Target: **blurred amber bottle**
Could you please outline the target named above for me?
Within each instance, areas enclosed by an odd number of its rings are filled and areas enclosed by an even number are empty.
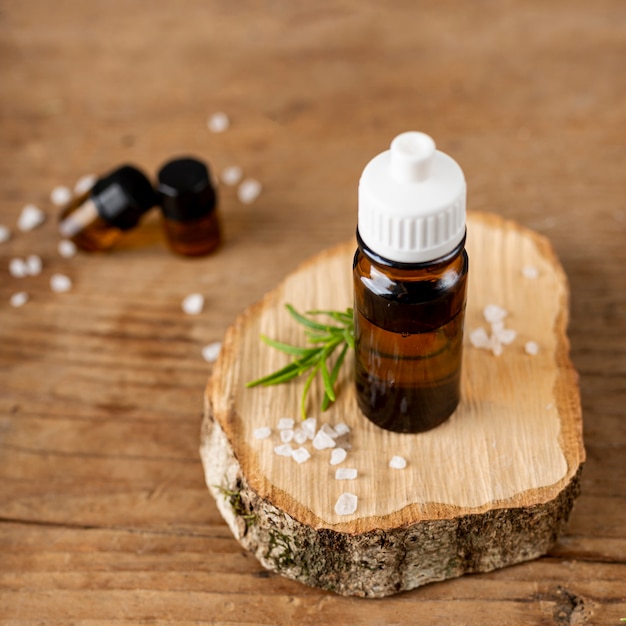
[[[170,248],[176,253],[187,256],[200,256],[209,254],[217,248],[221,240],[221,232],[217,206],[217,193],[211,181],[208,168],[205,163],[190,157],[173,159],[165,164],[158,173],[157,196],[163,215],[163,226]]]

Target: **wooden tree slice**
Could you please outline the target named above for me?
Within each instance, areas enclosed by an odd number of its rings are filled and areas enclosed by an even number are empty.
[[[471,572],[488,571],[545,554],[563,528],[577,494],[584,455],[581,412],[577,376],[571,364],[567,337],[568,293],[566,277],[547,239],[510,222],[489,214],[469,214],[467,246],[470,262],[461,404],[449,421],[427,433],[411,435],[384,431],[367,421],[357,408],[352,381],[352,363],[348,357],[340,377],[337,402],[326,412],[320,414],[321,384],[312,386],[308,409],[319,425],[345,423],[350,427],[348,457],[338,466],[329,465],[330,450],[318,450],[304,443],[312,457],[302,464],[273,452],[281,442],[276,425],[283,416],[299,420],[298,408],[304,380],[272,387],[245,388],[245,384],[286,364],[290,357],[260,342],[261,333],[286,343],[305,344],[304,329],[290,318],[284,304],[290,303],[302,312],[313,309],[346,309],[352,302],[352,242],[319,254],[288,277],[261,301],[243,313],[228,331],[206,391],[206,411],[202,432],[201,455],[209,488],[235,537],[267,568],[301,582],[345,594],[378,597]],[[469,344],[469,333],[480,326],[489,330],[482,311],[490,303],[507,309],[506,327],[517,330],[517,337],[499,356]],[[335,513],[335,503],[345,491],[358,497],[357,511],[347,516]],[[335,480],[337,467],[354,468],[359,473],[355,480]],[[397,455],[407,460],[406,469],[389,468],[389,460]],[[255,429],[270,427],[273,435],[263,440],[255,438]],[[539,353],[531,357],[523,348],[528,341],[537,342]]]

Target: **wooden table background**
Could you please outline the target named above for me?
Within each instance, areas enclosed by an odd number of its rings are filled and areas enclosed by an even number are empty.
[[[626,615],[626,131],[626,5],[620,0],[386,2],[351,0],[309,2],[127,1],[1,1],[0,6],[0,222],[13,226],[24,203],[34,203],[48,211],[48,221],[36,231],[17,234],[0,248],[0,620],[14,624],[613,624]],[[357,185],[362,166],[406,129],[427,130],[466,170],[469,208],[500,213],[550,237],[571,281],[571,357],[580,374],[587,456],[580,496],[566,533],[546,558],[486,575],[464,577],[380,601],[340,597],[270,575],[233,540],[205,486],[198,451],[203,389],[212,367],[201,359],[201,346],[221,339],[230,321],[306,258],[354,235]],[[239,203],[232,187],[220,190],[225,242],[218,254],[199,260],[176,258],[165,249],[156,213],[112,252],[63,259],[56,254],[55,213],[48,196],[53,187],[132,161],[152,175],[165,160],[184,153],[205,158],[218,170],[234,162],[263,183],[263,194],[251,206]],[[32,253],[44,257],[43,275],[19,280],[7,272],[10,258]],[[206,295],[205,311],[195,318],[181,313],[181,298],[196,290]],[[75,285],[69,294],[53,294],[47,285],[52,272],[68,273]],[[216,110],[228,113],[233,124],[225,134],[210,133],[205,122]],[[11,293],[25,288],[32,298],[22,309],[9,307]]]

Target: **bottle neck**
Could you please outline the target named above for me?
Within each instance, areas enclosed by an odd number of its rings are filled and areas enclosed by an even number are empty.
[[[394,261],[381,256],[375,252],[364,243],[357,228],[356,233],[357,243],[360,250],[369,260],[378,265],[396,269],[413,271],[447,265],[462,253],[465,247],[466,235],[466,230],[461,241],[455,248],[445,255],[426,262],[416,263],[407,263]]]

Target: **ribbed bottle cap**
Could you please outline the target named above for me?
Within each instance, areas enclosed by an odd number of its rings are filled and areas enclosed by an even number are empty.
[[[138,169],[129,165],[124,165],[98,180],[94,185],[90,193],[91,198],[101,218],[110,224],[122,230],[128,230],[135,227],[144,213],[150,209],[155,203],[155,197],[152,185],[147,177]]]
[[[158,173],[158,181],[157,192],[162,210],[165,217],[178,221],[185,221],[201,218],[215,209],[216,203],[216,193],[211,181],[208,168],[206,164],[194,158],[186,157],[172,160],[165,164]]]
[[[426,263],[446,255],[459,245],[465,236],[466,184],[462,169],[451,157],[437,150],[431,137],[421,132],[406,132],[396,137],[391,143],[390,149],[378,155],[367,164],[360,179],[358,197],[358,232],[365,245],[378,255],[388,260],[403,263]]]

